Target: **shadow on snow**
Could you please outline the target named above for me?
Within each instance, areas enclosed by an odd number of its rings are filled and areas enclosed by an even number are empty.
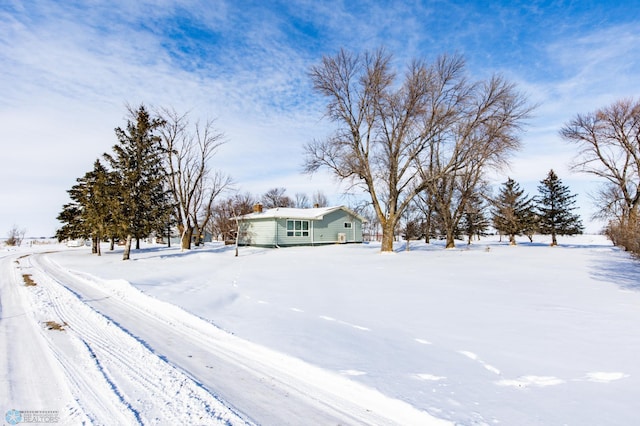
[[[640,291],[640,262],[630,255],[627,256],[621,255],[619,256],[611,256],[607,258],[599,258],[594,265],[594,269],[591,273],[592,277],[600,281],[611,282],[625,290]]]

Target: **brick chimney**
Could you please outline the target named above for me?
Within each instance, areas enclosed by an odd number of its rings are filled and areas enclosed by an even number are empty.
[[[256,213],[262,213],[263,209],[263,207],[261,203],[258,203],[253,206],[253,212]]]

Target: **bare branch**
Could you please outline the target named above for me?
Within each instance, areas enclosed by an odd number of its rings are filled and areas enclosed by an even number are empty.
[[[327,117],[339,125],[337,131],[327,139],[313,141],[305,146],[304,172],[312,173],[321,168],[327,168],[337,177],[361,186],[370,194],[373,208],[383,229],[383,251],[391,250],[394,230],[403,212],[417,195],[446,175],[456,179],[457,174],[471,167],[481,170],[503,164],[509,153],[519,148],[518,135],[531,110],[524,96],[515,90],[515,86],[500,77],[495,77],[486,82],[469,83],[464,74],[464,60],[459,56],[442,55],[431,65],[417,59],[410,64],[400,83],[391,67],[391,55],[382,50],[358,55],[341,50],[335,57],[324,57],[321,63],[311,69],[310,75],[315,89],[327,99]]]

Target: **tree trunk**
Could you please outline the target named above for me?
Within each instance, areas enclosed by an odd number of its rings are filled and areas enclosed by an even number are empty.
[[[98,252],[98,238],[94,236],[93,238],[92,236],[92,254],[97,254]]]
[[[382,229],[383,233],[382,237],[381,252],[392,252],[393,250],[394,233],[395,227],[395,221],[391,219],[387,219],[387,221],[383,224]]]
[[[100,256],[101,256],[101,238],[97,237],[99,238],[96,238],[96,245],[97,255]]]
[[[188,226],[184,231],[183,229],[181,240],[181,249],[184,250],[190,250],[191,248],[191,244],[193,232],[193,227]]]
[[[453,230],[451,227],[447,226],[446,233],[446,244],[445,248],[448,249],[455,248],[455,240]]]
[[[130,258],[130,254],[132,242],[132,237],[129,233],[129,235],[127,235],[124,249],[123,256],[123,260],[129,260]]]
[[[552,241],[551,246],[556,246],[558,245],[557,241],[556,234],[554,231],[552,234]]]
[[[109,250],[112,251],[114,250],[115,246],[115,237],[112,236],[110,239],[110,246]]]
[[[431,220],[431,214],[430,212],[427,216],[426,221],[425,228],[425,243],[428,244],[430,243]]]
[[[198,226],[194,226],[193,230],[192,235],[195,234],[196,238],[195,236],[194,244],[197,248],[198,247],[202,244],[201,237],[202,232],[200,228]]]
[[[136,250],[139,250],[140,248],[140,238],[138,237],[136,237]]]
[[[515,234],[509,234],[509,245],[513,246],[517,245],[515,237]]]
[[[239,223],[237,218],[236,217],[237,231],[235,241],[235,257],[238,257],[239,253],[239,246],[240,228]]]

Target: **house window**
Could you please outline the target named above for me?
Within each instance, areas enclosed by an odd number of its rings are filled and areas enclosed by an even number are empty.
[[[296,237],[309,237],[309,221],[305,220],[287,220],[287,236],[291,237],[295,236]]]
[[[345,222],[344,224],[344,228],[350,229],[351,227],[352,229],[352,223],[350,222]]]

